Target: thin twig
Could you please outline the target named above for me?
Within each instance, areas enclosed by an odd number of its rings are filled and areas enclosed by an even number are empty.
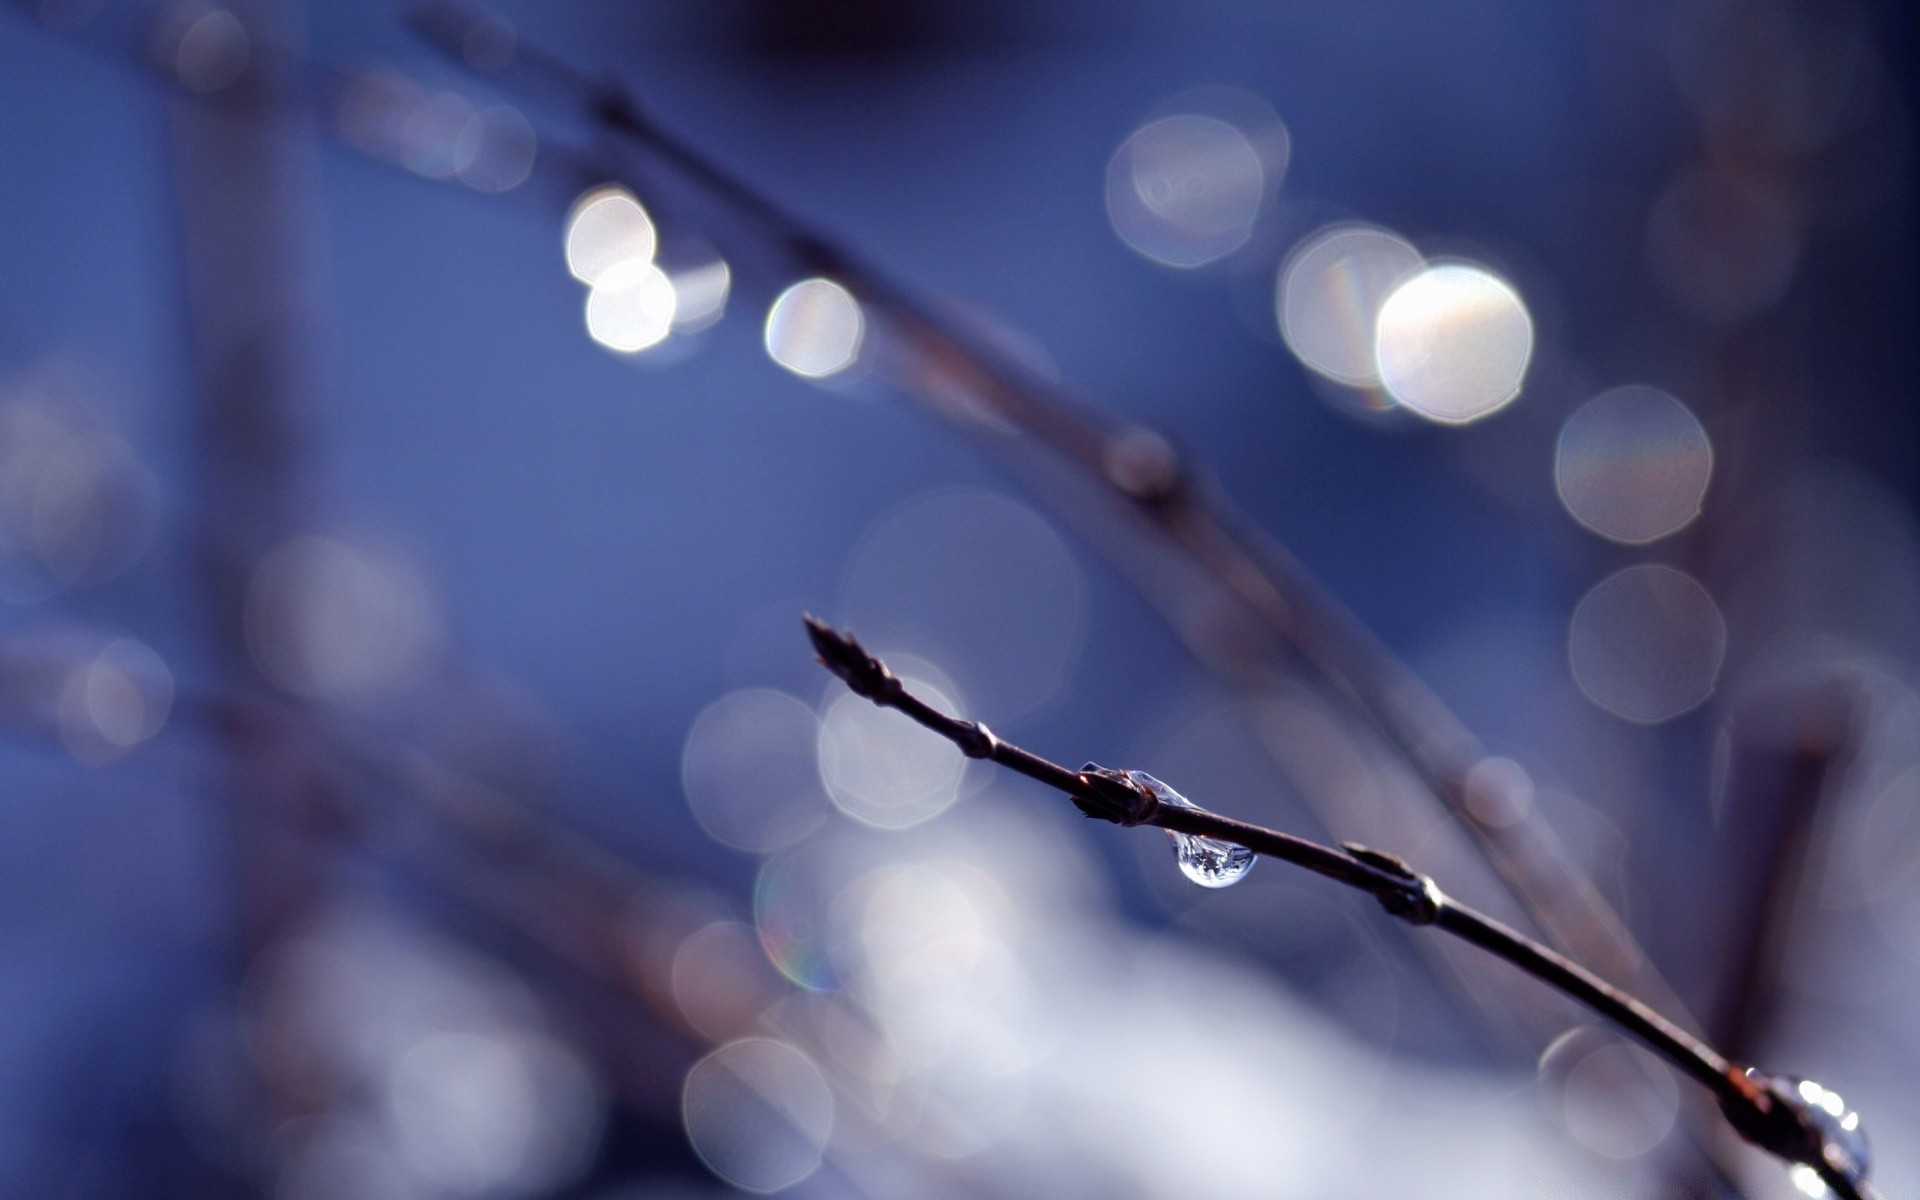
[[[822,664],[856,693],[880,706],[894,709],[956,745],[968,757],[993,761],[1068,795],[1084,815],[1125,826],[1149,825],[1176,833],[1233,843],[1370,894],[1390,914],[1414,926],[1434,926],[1500,958],[1609,1019],[1712,1092],[1729,1122],[1742,1136],[1788,1162],[1811,1167],[1841,1200],[1871,1200],[1872,1193],[1829,1160],[1829,1143],[1814,1114],[1753,1068],[1734,1062],[1645,1003],[1568,958],[1448,896],[1432,881],[1395,856],[1348,842],[1336,848],[1201,809],[1166,805],[1127,773],[1090,764],[1077,772],[997,737],[984,724],[944,714],[920,698],[851,635],[807,615],[805,625]]]

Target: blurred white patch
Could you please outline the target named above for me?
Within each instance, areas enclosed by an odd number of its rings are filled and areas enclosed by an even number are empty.
[[[776,363],[803,378],[822,379],[844,372],[858,361],[865,334],[865,319],[860,305],[846,288],[831,280],[815,278],[796,283],[780,294],[769,311],[764,333],[767,352]]]
[[[429,179],[449,180],[467,168],[478,152],[479,143],[466,137],[467,131],[473,127],[478,115],[472,103],[457,92],[440,92],[420,98],[400,119],[400,163],[409,170]]]
[[[530,122],[516,107],[502,104],[481,110],[468,120],[457,136],[458,148],[454,156],[459,163],[456,173],[460,181],[481,192],[502,193],[517,187],[531,175],[538,152],[538,138]]]
[[[438,1033],[409,1048],[395,1065],[385,1089],[385,1110],[406,1163],[424,1181],[467,1195],[504,1191],[527,1195],[577,1177],[591,1148],[598,1100],[591,1079],[575,1055],[558,1042],[530,1033]]]
[[[101,582],[123,573],[143,556],[151,543],[158,521],[158,485],[125,443],[90,420],[80,405],[63,398],[59,385],[29,382],[21,386],[19,396],[0,405],[0,598],[18,604],[40,601],[71,587]]]
[[[1407,241],[1385,230],[1362,224],[1342,223],[1318,230],[1296,246],[1278,272],[1275,305],[1280,332],[1287,346],[1305,366],[1338,383],[1355,388],[1377,388],[1381,382],[1375,356],[1376,333],[1381,308],[1397,286],[1424,266],[1424,257]]]
[[[701,712],[689,731],[682,754],[682,782],[692,811],[706,833],[727,846],[753,853],[768,853],[795,842],[817,828],[830,809],[821,786],[817,752],[821,724],[811,708],[795,698],[770,689],[750,688],[728,694]]]
[[[581,1056],[547,1030],[531,990],[497,964],[413,928],[383,908],[329,911],[253,963],[242,991],[245,1040],[257,1069],[290,1095],[327,1099],[331,1113],[317,1128],[303,1122],[283,1135],[295,1148],[278,1190],[301,1200],[409,1195],[480,1195],[511,1197],[549,1194],[578,1178],[590,1161],[603,1124],[605,1100],[599,1083]]]
[[[1234,89],[1210,88],[1180,95],[1161,106],[1164,114],[1148,121],[1125,140],[1108,163],[1105,204],[1115,233],[1133,250],[1163,265],[1191,269],[1219,260],[1245,244],[1285,174],[1291,146],[1285,127],[1262,100]]]
[[[731,287],[731,271],[726,261],[716,257],[699,265],[672,272],[669,276],[676,299],[672,322],[674,332],[693,333],[710,327],[721,319],[724,314]]]
[[[652,263],[631,259],[607,267],[589,289],[583,310],[589,335],[599,344],[620,353],[637,353],[659,344],[672,331],[677,308],[677,295],[669,277]]]
[[[740,922],[723,920],[710,923],[688,935],[674,952],[669,971],[669,985],[677,1007],[690,1026],[715,1042],[746,1032],[775,996],[773,975],[769,972],[755,929]]]
[[[651,217],[636,198],[624,189],[610,185],[592,189],[578,198],[567,220],[564,245],[567,264],[575,278],[592,287],[615,268],[630,264],[651,265],[657,248],[657,235]]]
[[[63,744],[76,761],[96,767],[116,760],[159,732],[166,722],[174,697],[174,680],[162,658],[139,641],[123,638],[113,641],[77,666],[68,678],[59,700],[59,732]]]
[[[415,680],[442,638],[440,621],[425,580],[411,562],[395,553],[314,534],[291,539],[269,554],[257,568],[247,592],[245,623],[246,642],[258,665],[277,684],[296,694],[314,697],[349,697],[400,686]]]
[[[967,761],[956,746],[898,712],[843,690],[830,704],[819,726],[818,755],[820,775],[834,804],[848,816],[879,829],[904,829],[935,817],[957,800]],[[958,716],[953,687],[925,665],[894,655],[890,665],[912,692],[942,712]]]
[[[811,1175],[819,1165],[833,1127],[834,1107],[831,1089],[808,1055],[787,1043],[767,1038],[748,1038],[721,1047],[696,1063],[687,1075],[682,1092],[682,1115],[689,1140],[702,1161],[721,1179],[741,1190],[764,1194],[790,1187]]]
[[[1381,382],[1395,401],[1418,414],[1440,423],[1459,424],[1481,419],[1501,409],[1517,397],[1532,355],[1534,334],[1530,313],[1511,284],[1483,268],[1464,263],[1442,263],[1429,266],[1401,282],[1381,306],[1376,326],[1375,361]]]
[[[1488,757],[1475,764],[1464,779],[1464,800],[1467,810],[1477,822],[1491,828],[1508,828],[1524,822],[1533,810],[1534,792],[1532,780],[1524,767],[1509,758]]]
[[[538,153],[538,137],[528,119],[515,106],[502,104],[480,109],[456,92],[431,93],[408,77],[386,70],[355,74],[342,89],[332,111],[335,128],[346,142],[370,157],[436,180],[455,180],[483,193],[510,191],[530,178]]]

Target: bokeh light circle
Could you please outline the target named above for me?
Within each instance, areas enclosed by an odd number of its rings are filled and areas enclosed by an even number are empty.
[[[676,332],[693,333],[707,328],[718,322],[724,314],[731,289],[731,269],[725,260],[716,257],[699,265],[675,272],[670,276],[676,297],[673,327]]]
[[[1498,757],[1487,757],[1475,764],[1464,778],[1464,804],[1469,814],[1481,825],[1490,828],[1509,828],[1525,822],[1532,812],[1534,803],[1534,786],[1530,776],[1522,765],[1510,759]]]
[[[846,288],[825,278],[812,278],[792,285],[778,297],[768,313],[765,329],[765,345],[774,362],[803,378],[827,378],[846,370],[858,360],[865,333],[865,321],[860,305]]]
[[[790,695],[765,688],[749,688],[730,693],[701,711],[689,731],[682,753],[682,783],[693,814],[707,834],[725,845],[752,853],[767,853],[791,844],[815,829],[830,811],[820,780],[816,757],[820,723],[810,707]]]
[[[578,1056],[564,1045],[538,1034],[456,1031],[431,1034],[406,1050],[393,1065],[384,1093],[386,1115],[404,1159],[416,1175],[456,1194],[541,1192],[569,1181],[583,1169],[600,1129],[600,1098],[592,1078]]]
[[[1407,241],[1385,230],[1362,224],[1344,223],[1317,230],[1293,250],[1279,272],[1276,287],[1276,315],[1283,340],[1302,363],[1323,376],[1350,387],[1377,387],[1380,381],[1375,356],[1375,337],[1380,308],[1398,285],[1425,265],[1422,255]]]
[[[1572,1139],[1596,1154],[1618,1160],[1638,1159],[1657,1148],[1677,1126],[1680,1091],[1671,1071],[1649,1051],[1596,1028],[1583,1026],[1564,1033],[1540,1055],[1539,1080],[1556,1102],[1551,1108]]]
[[[479,141],[469,136],[478,115],[471,102],[456,92],[441,92],[421,99],[412,106],[400,125],[401,162],[407,169],[428,178],[445,180],[454,177],[471,165],[479,150]]]
[[[651,264],[657,248],[657,234],[651,218],[637,199],[623,188],[609,186],[592,189],[578,200],[569,215],[565,237],[565,253],[570,272],[584,284],[594,285],[615,268],[627,264]]]
[[[1713,451],[1705,429],[1686,406],[1668,394],[1652,387],[1630,386],[1607,391],[1578,409],[1564,424],[1556,447],[1555,486],[1570,515],[1590,530],[1612,540],[1641,545],[1669,535],[1688,525],[1698,514],[1712,474]]]
[[[466,150],[459,156],[463,162],[457,173],[460,180],[476,190],[492,194],[509,191],[525,182],[532,172],[538,152],[538,135],[523,113],[511,105],[497,105],[477,112],[458,137]]]
[[[1696,707],[1712,694],[1725,656],[1728,635],[1723,617],[1707,590],[1685,573],[1663,565],[1645,564],[1624,569],[1599,583],[1578,603],[1569,625],[1569,662],[1576,685],[1594,704],[1626,720],[1647,724],[1663,722]]]
[[[857,631],[867,644],[935,663],[981,712],[1000,723],[1036,710],[1061,693],[1078,661],[1085,617],[1086,583],[1077,559],[1055,528],[1032,508],[993,490],[945,487],[916,496],[877,520],[864,534],[849,563],[837,611],[838,622]]]
[[[691,1145],[704,1163],[719,1177],[740,1190],[765,1194],[791,1187],[817,1170],[833,1127],[834,1103],[828,1083],[808,1055],[787,1043],[767,1038],[746,1038],[721,1047],[697,1062],[689,1071],[682,1090],[682,1116]]]
[[[304,535],[288,540],[269,554],[256,569],[247,592],[244,626],[248,648],[264,672],[286,690],[309,697],[351,696],[395,687],[413,681],[443,636],[438,612],[425,579],[413,563],[396,554],[330,537]]]
[[[768,962],[787,980],[811,992],[837,991],[842,981],[836,968],[830,915],[843,883],[830,840],[816,837],[763,862],[754,882],[753,903],[755,932]]]
[[[673,952],[668,981],[675,1004],[690,1027],[717,1041],[747,1032],[773,997],[776,979],[769,970],[755,928],[736,921],[722,920],[709,923],[686,937]]]
[[[252,45],[245,27],[234,13],[223,7],[182,5],[179,11],[194,15],[179,36],[173,62],[176,75],[183,87],[197,93],[217,92],[237,82],[251,61]]]
[[[1719,169],[1687,172],[1675,180],[1654,205],[1647,227],[1647,255],[1650,272],[1680,311],[1703,324],[1726,326],[1753,318],[1776,304],[1791,286],[1802,249],[1803,232],[1791,204],[1779,190]]]
[[[62,743],[75,760],[94,767],[114,761],[157,734],[168,719],[176,689],[172,673],[157,653],[139,641],[122,638],[112,641],[73,670],[62,689],[58,704],[58,725]]]
[[[820,724],[818,748],[821,777],[835,806],[854,820],[882,829],[906,829],[937,816],[957,800],[967,761],[957,747],[896,711],[876,705],[863,697],[844,691],[829,706]],[[940,682],[934,671],[899,656],[889,656],[890,665],[913,692],[941,712],[959,713],[951,684]]]
[[[584,313],[589,334],[597,343],[620,353],[637,353],[660,343],[672,329],[677,303],[674,286],[662,270],[651,263],[630,259],[606,270],[588,292]]]
[[[1191,268],[1213,262],[1245,244],[1269,194],[1268,168],[1248,135],[1230,122],[1208,115],[1181,113],[1152,120],[1132,134],[1109,161],[1105,198],[1112,226],[1125,243],[1140,254],[1168,266]]]
[[[1381,382],[1395,401],[1416,413],[1440,423],[1459,424],[1481,419],[1504,407],[1518,396],[1533,351],[1534,329],[1527,308],[1511,285],[1485,268],[1453,261],[1429,266],[1401,282],[1381,306],[1375,331],[1375,362]]]
[[[12,604],[29,604],[50,598],[68,586],[101,582],[123,573],[147,553],[158,525],[160,489],[157,481],[125,442],[97,423],[61,383],[29,383],[0,405],[0,598]]]

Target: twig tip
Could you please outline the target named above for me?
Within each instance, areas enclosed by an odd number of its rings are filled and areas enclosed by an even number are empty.
[[[882,703],[899,690],[899,682],[880,660],[869,652],[848,632],[837,629],[809,613],[803,613],[803,620],[810,640],[821,664],[858,694]]]

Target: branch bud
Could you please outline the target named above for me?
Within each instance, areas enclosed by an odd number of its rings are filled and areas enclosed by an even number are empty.
[[[1125,826],[1140,825],[1151,818],[1159,802],[1152,792],[1134,781],[1126,772],[1107,769],[1089,761],[1079,772],[1078,778],[1089,789],[1090,795],[1076,795],[1072,797],[1074,804],[1088,817],[1105,820]]]
[[[1374,897],[1388,913],[1413,925],[1431,925],[1436,921],[1446,898],[1431,878],[1413,870],[1402,858],[1352,842],[1341,842],[1341,848],[1352,858],[1394,878],[1396,884],[1372,890]]]
[[[902,684],[879,659],[864,649],[851,634],[835,629],[807,613],[803,617],[809,637],[822,664],[857,694],[880,704],[892,704],[902,693]]]

